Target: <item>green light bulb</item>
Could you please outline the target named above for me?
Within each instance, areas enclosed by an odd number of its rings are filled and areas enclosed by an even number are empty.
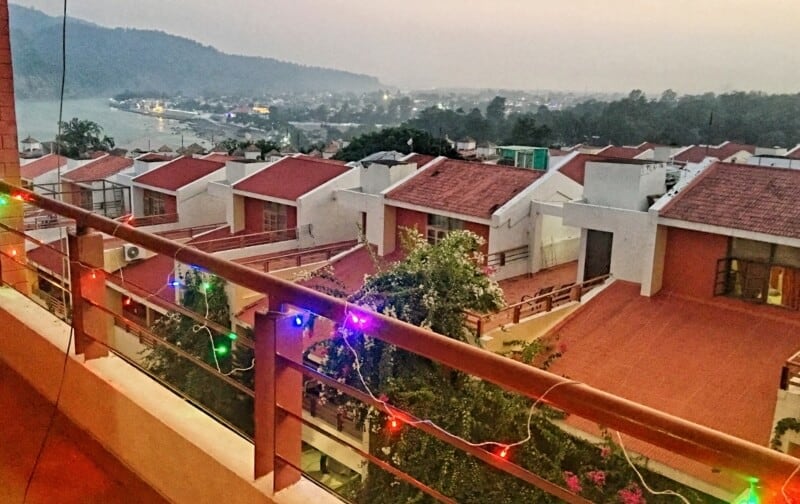
[[[203,282],[202,285],[203,290],[207,292],[208,291],[211,289],[211,284],[207,282]]]
[[[238,335],[236,333],[232,332],[228,334],[228,338],[233,341],[235,341],[238,337]]]
[[[230,350],[226,347],[221,345],[216,347],[215,348],[214,350],[217,355],[223,356],[226,355],[229,351]]]

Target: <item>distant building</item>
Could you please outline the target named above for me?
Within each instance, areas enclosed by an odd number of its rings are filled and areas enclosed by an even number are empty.
[[[40,157],[44,154],[42,145],[39,141],[29,135],[28,137],[21,141],[20,157],[25,158],[31,158]]]
[[[505,165],[546,171],[548,166],[549,154],[549,149],[541,147],[537,147],[510,145],[508,146],[500,146],[496,148],[496,152],[500,159],[498,163]]]

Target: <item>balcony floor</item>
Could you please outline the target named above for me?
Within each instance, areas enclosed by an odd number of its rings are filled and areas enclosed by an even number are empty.
[[[59,413],[55,421],[32,482],[26,504],[58,504],[163,503],[169,502],[148,486],[91,437]],[[0,360],[0,462],[0,503],[22,503],[25,486],[51,414],[53,405]]]

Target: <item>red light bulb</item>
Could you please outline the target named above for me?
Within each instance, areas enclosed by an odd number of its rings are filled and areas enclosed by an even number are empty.
[[[508,447],[504,447],[499,451],[498,456],[503,459],[507,459],[509,453],[509,449]]]
[[[402,424],[397,418],[393,417],[389,419],[388,426],[389,431],[393,433],[397,432],[402,428]]]
[[[92,279],[96,279],[97,275],[96,277],[96,273],[93,269],[91,276]]]
[[[16,249],[12,249],[11,252],[11,256],[14,257],[18,254],[17,253]]]
[[[132,302],[131,298],[130,297],[126,297],[123,302],[125,306],[130,306]]]

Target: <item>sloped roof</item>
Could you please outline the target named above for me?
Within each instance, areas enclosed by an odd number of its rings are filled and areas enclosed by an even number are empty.
[[[129,158],[109,155],[86,164],[63,175],[62,178],[73,182],[84,182],[105,179],[133,165],[133,160]]]
[[[53,154],[48,154],[21,166],[20,169],[21,177],[24,179],[32,180],[33,178],[41,176],[54,170],[61,166],[66,166],[67,162],[67,158]]]
[[[408,163],[416,163],[418,168],[421,168],[429,163],[435,159],[436,159],[436,156],[429,155],[416,153],[413,153],[402,159]]]
[[[206,176],[224,167],[224,163],[220,162],[188,157],[180,157],[161,166],[145,173],[134,178],[132,182],[171,191],[179,189],[194,181]]]
[[[276,162],[237,183],[233,186],[234,190],[249,192],[263,196],[283,199],[292,201],[351,169],[345,165],[324,160],[304,156],[302,157],[287,157]]]
[[[212,161],[224,163],[231,160],[238,160],[243,158],[231,155],[226,153],[216,152],[212,152],[201,159]]]
[[[623,157],[615,157],[602,154],[591,154],[579,153],[565,163],[558,166],[558,171],[582,185],[584,184],[586,163],[591,161],[596,162],[623,163],[626,164],[650,164],[654,161],[636,159]]]
[[[450,159],[443,159],[416,173],[409,179],[385,195],[387,199],[422,206],[435,210],[439,210],[481,218],[488,218],[499,208],[542,176],[544,171],[468,162]]]
[[[598,154],[612,157],[633,159],[642,152],[644,152],[635,147],[615,146],[611,145],[603,149]]]
[[[786,156],[787,158],[796,159],[800,159],[800,144],[795,147],[787,152]]]
[[[148,300],[165,307],[175,303],[175,287],[168,284],[168,279],[174,270],[175,261],[171,256],[157,255],[147,259],[129,264],[123,268],[122,275],[117,272],[106,277],[123,288],[127,285],[131,285],[131,291],[142,290],[148,294]]]
[[[699,175],[660,211],[660,217],[787,237],[800,238],[800,207],[797,203],[797,195],[800,188],[800,170],[783,168],[716,162]]]
[[[751,145],[735,143],[736,142],[724,142],[718,146],[693,145],[679,153],[675,156],[675,160],[690,163],[698,163],[707,157],[714,157],[720,160],[723,160],[741,151],[746,151],[752,154],[755,152],[755,146]]]

